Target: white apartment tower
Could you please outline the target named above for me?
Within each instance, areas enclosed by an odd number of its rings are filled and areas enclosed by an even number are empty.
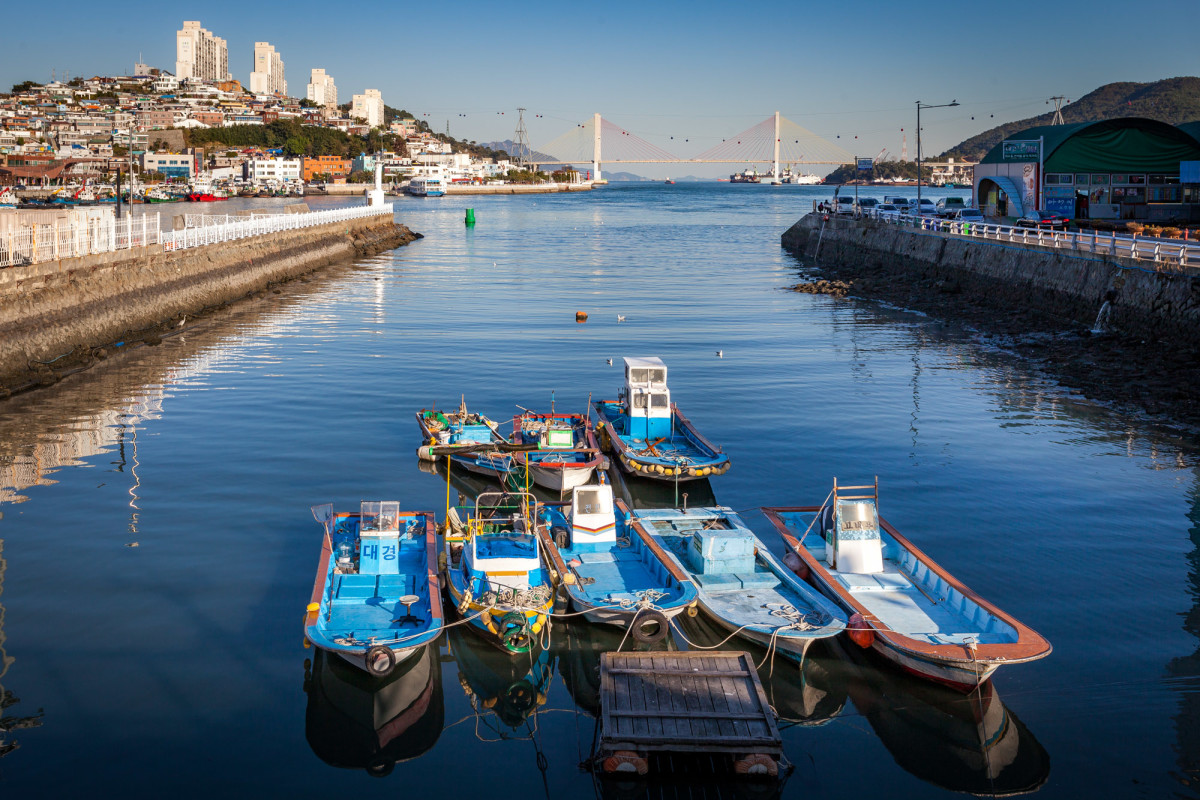
[[[266,42],[256,42],[254,46],[253,70],[250,77],[250,91],[255,94],[265,94],[286,95],[288,90],[284,74],[284,63],[274,47]]]
[[[313,68],[311,72],[310,81],[307,86],[307,99],[319,106],[323,106],[332,109],[337,106],[337,91],[333,77],[327,75],[324,69]]]
[[[378,127],[384,125],[384,103],[380,91],[373,89],[367,89],[364,94],[354,94],[353,98],[350,117],[365,121],[371,127]]]
[[[202,28],[200,21],[184,21],[182,29],[177,32],[177,57],[175,73],[180,80],[186,78],[219,81],[229,80],[227,44],[225,40]]]

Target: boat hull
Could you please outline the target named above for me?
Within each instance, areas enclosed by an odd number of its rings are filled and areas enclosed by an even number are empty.
[[[631,475],[673,483],[690,481],[723,474],[729,469],[730,459],[700,434],[673,403],[671,409],[674,421],[673,432],[668,441],[658,440],[655,447],[645,447],[646,443],[631,440],[624,433],[625,428],[619,404],[602,401],[595,404],[599,417],[598,428],[601,448],[611,453],[622,471]]]
[[[519,609],[504,605],[486,606],[472,600],[463,603],[465,587],[461,580],[461,571],[448,569],[445,574],[447,590],[453,605],[460,615],[466,622],[466,626],[500,651],[512,656],[528,653],[531,648],[513,649],[505,646],[500,628],[500,621],[506,615],[514,612],[523,614],[528,622],[531,638],[531,647],[536,644],[541,633],[553,608],[553,598],[544,605],[534,610]]]

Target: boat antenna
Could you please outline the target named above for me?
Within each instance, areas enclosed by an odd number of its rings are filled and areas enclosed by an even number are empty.
[[[556,391],[552,390],[552,406],[551,415],[554,415],[555,411],[555,392]]]

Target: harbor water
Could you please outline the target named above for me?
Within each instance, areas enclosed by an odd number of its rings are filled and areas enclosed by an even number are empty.
[[[684,183],[611,185],[586,194],[396,199],[397,219],[426,238],[399,250],[327,270],[204,317],[181,333],[0,405],[0,775],[3,796],[309,796],[380,791],[406,797],[627,797],[638,785],[596,780],[580,768],[595,737],[599,652],[622,646],[621,633],[563,620],[552,627],[550,649],[511,659],[457,627],[381,685],[302,646],[301,627],[319,556],[321,530],[308,511],[317,502],[355,511],[361,499],[398,499],[403,508],[443,512],[448,484],[419,465],[416,409],[460,405],[503,421],[524,408],[584,412],[589,400],[616,397],[622,356],[662,356],[675,402],[734,465],[710,487],[778,553],[782,548],[757,506],[821,504],[833,484],[879,481],[881,514],[964,583],[1049,638],[1055,651],[1043,661],[1001,668],[986,691],[966,696],[934,689],[839,644],[814,646],[802,668],[780,658],[759,670],[795,770],[778,791],[785,797],[1094,796],[1200,796],[1200,508],[1194,439],[1081,398],[972,332],[900,308],[787,291],[812,269],[780,249],[779,236],[830,189]],[[720,641],[700,620],[686,619],[673,648]],[[219,213],[293,202],[244,200],[185,211]],[[311,197],[312,209],[362,201]],[[968,191],[925,190],[934,198]]]

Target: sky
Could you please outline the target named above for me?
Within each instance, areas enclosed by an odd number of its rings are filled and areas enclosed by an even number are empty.
[[[1200,22],[1200,5],[1193,0],[1162,0],[1145,12],[1134,3],[1068,1],[1003,5],[898,3],[712,2],[486,3],[328,3],[250,4],[216,0],[184,14],[169,4],[58,0],[51,21],[37,4],[19,3],[6,10],[0,49],[0,87],[49,77],[129,74],[137,60],[174,72],[175,34],[184,19],[194,19],[228,42],[230,72],[248,85],[254,41],[269,41],[282,54],[290,95],[303,97],[311,68],[321,67],[334,77],[342,103],[367,88],[380,89],[387,105],[407,109],[439,131],[481,142],[513,138],[520,106],[535,150],[600,112],[604,118],[660,147],[687,158],[762,121],[775,112],[858,155],[899,154],[904,130],[910,157],[915,157],[915,103],[961,105],[922,112],[923,150],[928,157],[996,124],[1051,111],[1046,99],[1057,94],[1072,100],[1114,80],[1142,82],[1200,73],[1194,38]],[[664,170],[629,168],[644,175]]]

